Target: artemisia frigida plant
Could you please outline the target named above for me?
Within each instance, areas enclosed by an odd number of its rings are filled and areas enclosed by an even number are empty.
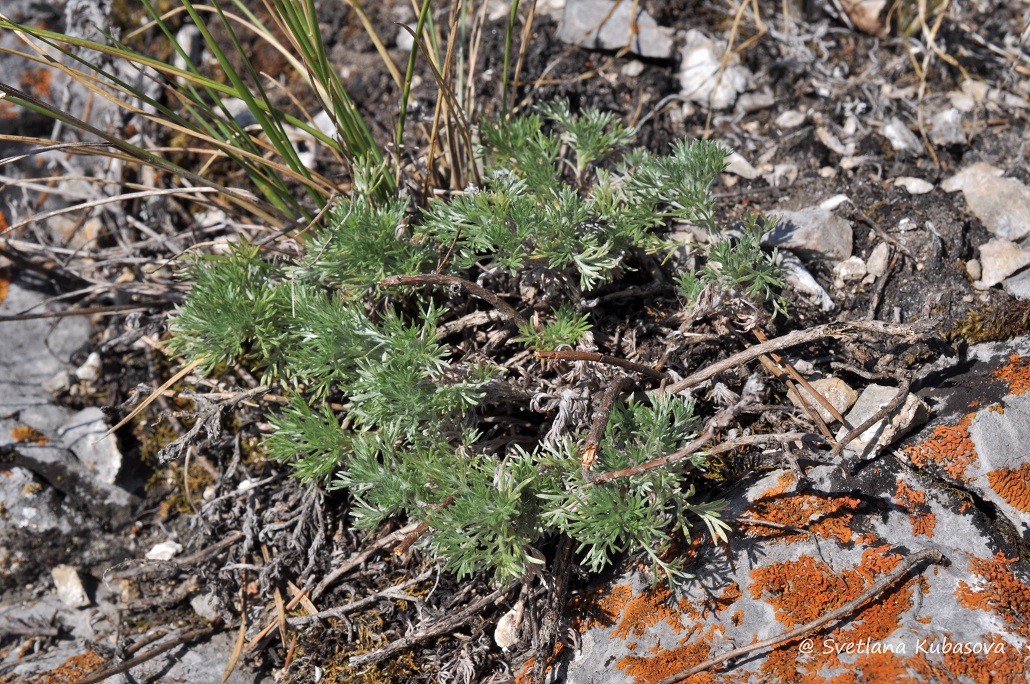
[[[507,306],[507,316],[482,323],[494,332],[507,330],[506,346],[532,351],[575,345],[593,328],[590,293],[624,276],[634,255],[667,250],[666,227],[680,221],[705,228],[712,237],[706,265],[679,277],[679,294],[689,308],[703,290],[740,293],[755,305],[781,310],[779,273],[757,243],[762,229],[751,219],[731,238],[717,227],[711,187],[728,151],[711,142],[677,142],[665,156],[627,147],[635,135],[612,115],[589,109],[575,115],[565,102],[540,107],[535,114],[480,126],[484,165],[484,183],[448,199],[434,200],[419,214],[399,199],[382,199],[357,177],[353,196],[335,203],[325,224],[306,241],[302,258],[267,257],[256,245],[237,244],[228,255],[198,258],[183,274],[193,287],[171,324],[173,349],[209,372],[232,362],[243,362],[291,396],[289,405],[270,419],[276,430],[267,440],[267,452],[310,483],[349,491],[354,526],[370,532],[390,517],[425,523],[429,531],[420,542],[459,576],[488,571],[500,583],[522,577],[541,554],[533,550],[547,538],[563,533],[572,539],[584,565],[595,572],[624,552],[645,554],[659,570],[678,571],[662,554],[675,534],[689,536],[691,526],[703,522],[714,536],[727,529],[712,502],[696,497],[685,470],[706,468],[704,451],[679,464],[606,483],[591,482],[591,473],[625,469],[668,455],[695,436],[700,424],[693,401],[669,393],[617,403],[593,451],[597,456],[589,471],[581,464],[589,420],[572,421],[563,433],[531,443],[511,441],[499,447],[479,429],[497,399],[505,369],[482,353],[475,362],[458,360],[440,331],[453,316],[440,304],[483,274],[509,273],[514,282],[530,271],[549,275],[564,288],[549,310],[528,317],[525,302]],[[384,288],[384,277],[436,273],[435,282],[450,283],[451,292],[409,286],[418,279],[389,279],[409,288]],[[347,408],[341,415],[330,409],[330,401]]]

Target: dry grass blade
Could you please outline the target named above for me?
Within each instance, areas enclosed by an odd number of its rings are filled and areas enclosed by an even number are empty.
[[[206,360],[206,357],[200,357],[188,364],[174,375],[160,387],[153,392],[124,418],[101,436],[100,440],[104,439],[122,427],[144,410],[174,384],[190,373]]]

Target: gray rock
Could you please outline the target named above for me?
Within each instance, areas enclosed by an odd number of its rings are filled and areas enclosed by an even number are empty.
[[[880,242],[872,250],[866,262],[867,272],[875,278],[883,276],[887,269],[890,255],[890,248],[888,244],[884,242]]]
[[[947,192],[962,191],[969,209],[993,236],[1017,242],[1030,234],[1030,189],[1017,179],[1002,177],[1005,171],[983,162],[978,162],[964,169],[941,184],[941,188]]]
[[[90,605],[90,601],[78,572],[75,568],[69,565],[59,565],[52,568],[51,573],[58,597],[69,608],[78,609]]]
[[[715,110],[729,109],[733,106],[739,95],[748,89],[753,79],[751,71],[741,64],[739,55],[732,53],[723,66],[723,59],[727,44],[723,41],[715,41],[696,29],[692,29],[687,32],[686,41],[681,54],[680,73],[680,95],[704,107],[710,107]]]
[[[789,249],[803,256],[830,259],[838,262],[851,257],[853,245],[852,223],[821,207],[809,207],[796,211],[783,210],[775,213],[780,217],[775,227],[763,237],[762,242],[764,246]]]
[[[630,45],[631,8],[635,7],[634,3],[622,2],[612,11],[616,3],[610,0],[568,0],[564,6],[563,19],[558,31],[558,38],[565,43],[591,49],[617,50],[628,46],[633,53],[649,58],[668,59],[672,57],[674,48],[671,30],[659,26],[649,13],[639,7],[635,22],[639,30]]]
[[[836,282],[840,288],[849,281],[860,280],[867,274],[866,262],[857,256],[852,256],[834,265],[833,271]]]
[[[1006,292],[1012,296],[1021,299],[1030,299],[1030,270],[1025,270],[1007,279],[1002,284]]]
[[[951,107],[934,115],[931,121],[930,139],[935,144],[941,146],[964,144],[966,140],[962,128],[962,114],[958,109]]]
[[[1009,276],[1030,264],[1030,250],[1022,248],[1014,242],[997,238],[993,238],[980,246],[980,254],[981,278],[972,284],[978,289],[988,289],[1002,282]]]
[[[71,450],[82,464],[88,468],[99,481],[113,485],[121,468],[122,456],[117,444],[117,439],[114,434],[101,439],[109,428],[106,418],[98,407],[89,407],[75,414],[57,431],[65,446]]]
[[[194,595],[190,600],[190,604],[195,613],[202,618],[209,620],[213,620],[219,617],[219,600],[212,592]]]
[[[911,392],[900,408],[892,414],[880,420],[861,433],[845,447],[845,453],[867,459],[873,458],[882,450],[904,435],[910,430],[925,423],[929,417],[929,409],[925,403]],[[845,417],[849,425],[841,428],[835,438],[841,440],[851,429],[859,426],[893,400],[898,395],[898,388],[873,384],[865,388],[852,408]]]
[[[89,341],[89,322],[83,317],[71,316],[59,319],[55,326],[52,320],[40,319],[12,322],[0,322],[0,336],[3,340],[0,351],[0,417],[8,416],[29,406],[50,404],[52,397],[43,385],[61,371],[70,369],[70,356]],[[16,280],[10,283],[7,297],[0,302],[0,315],[16,314],[41,304],[45,297],[41,294],[23,288]]]
[[[770,87],[766,86],[760,90],[751,92],[746,92],[739,96],[736,105],[736,109],[745,114],[751,113],[772,107],[775,103],[775,98]]]

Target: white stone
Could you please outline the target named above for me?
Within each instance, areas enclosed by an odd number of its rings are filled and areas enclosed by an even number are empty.
[[[518,644],[517,626],[516,621],[518,617],[517,605],[503,615],[498,621],[497,625],[494,632],[494,638],[496,645],[506,652]]]
[[[841,156],[851,156],[854,152],[854,145],[846,146],[832,133],[820,125],[815,131],[817,139],[832,152]]]
[[[629,78],[634,78],[640,75],[645,70],[645,64],[639,60],[634,59],[627,62],[620,70],[620,74]]]
[[[774,123],[777,127],[785,129],[795,128],[803,124],[807,118],[806,114],[796,110],[786,110],[777,116]]]
[[[966,264],[966,272],[971,279],[975,281],[981,279],[982,273],[982,268],[979,260],[974,258],[967,261]]]
[[[818,206],[829,211],[833,211],[843,204],[851,201],[847,195],[842,194],[838,194],[820,202]]]
[[[799,171],[797,165],[791,163],[775,164],[771,174],[767,174],[765,177],[766,182],[773,187],[788,187],[794,184],[798,176]]]
[[[747,90],[753,78],[749,69],[741,64],[739,54],[732,52],[723,67],[723,56],[726,50],[726,43],[722,41],[714,41],[695,29],[690,29],[686,35],[686,41],[681,53],[680,80],[680,95],[704,107],[719,110],[727,109],[733,106],[739,95]]]
[[[204,593],[193,596],[190,601],[191,607],[198,616],[207,620],[214,620],[219,617],[218,606],[219,602],[216,596],[212,593]]]
[[[745,114],[751,113],[769,108],[775,104],[775,98],[770,88],[767,85],[760,90],[752,92],[744,92],[738,99],[736,105],[736,109]]]
[[[963,144],[966,142],[962,127],[962,114],[955,106],[937,113],[932,119],[930,137],[932,142],[937,145],[943,146]]]
[[[899,177],[894,180],[894,185],[904,188],[910,195],[919,195],[928,193],[933,190],[934,185],[922,179],[907,176],[905,177]]]
[[[866,275],[867,271],[865,262],[859,256],[853,256],[835,264],[833,271],[839,287],[845,282],[862,279]]]
[[[918,156],[922,155],[923,151],[923,147],[918,137],[897,117],[891,117],[881,128],[881,134],[886,137],[895,151],[902,152],[906,152]]]
[[[854,404],[858,397],[858,392],[841,379],[834,377],[828,377],[811,381],[810,384],[814,390],[824,397],[837,412],[842,415]],[[801,397],[792,391],[788,393],[788,397],[794,405],[803,410],[802,399],[810,406],[814,408],[826,423],[830,424],[836,420],[827,409],[822,406],[808,390],[801,385],[797,385]]]
[[[996,238],[992,239],[980,246],[981,278],[972,284],[978,289],[987,289],[1002,282],[1009,276],[1030,264],[1030,250],[1025,249],[1013,242]]]
[[[890,254],[890,248],[888,244],[884,242],[880,242],[874,247],[869,256],[866,263],[867,272],[876,278],[883,276],[886,271]]]
[[[743,156],[735,151],[726,157],[727,166],[726,173],[731,173],[747,180],[753,180],[761,175]]]
[[[1030,234],[1030,189],[1017,179],[1002,177],[1005,171],[983,162],[977,162],[941,183],[941,188],[948,192],[961,190],[970,210],[993,236],[1017,242]]]
[[[58,565],[51,569],[51,575],[55,585],[57,594],[62,603],[73,609],[83,608],[90,605],[90,601],[78,572],[75,568],[69,565]]]
[[[180,553],[184,547],[174,541],[170,540],[156,544],[146,553],[145,557],[150,560],[169,561]]]
[[[929,410],[925,403],[913,394],[909,393],[901,407],[893,415],[878,421],[849,443],[845,449],[848,453],[867,459],[872,458],[911,429],[926,422],[929,416]],[[851,428],[844,426],[837,432],[836,439],[841,440],[852,429],[863,423],[895,398],[899,388],[873,384],[866,387],[849,413],[845,416]]]
[[[60,370],[53,376],[42,383],[43,389],[52,394],[57,395],[69,389],[71,385],[71,380],[70,375],[67,370]]]
[[[74,373],[80,380],[92,382],[99,378],[101,369],[101,360],[98,352],[91,352],[84,363]]]

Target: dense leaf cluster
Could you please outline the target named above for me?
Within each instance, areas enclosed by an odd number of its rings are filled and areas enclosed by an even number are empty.
[[[502,373],[493,366],[456,363],[436,331],[444,312],[419,290],[415,317],[387,304],[377,282],[387,275],[427,272],[442,263],[454,276],[500,268],[517,275],[527,268],[546,269],[588,291],[620,276],[632,251],[657,251],[667,247],[659,235],[675,221],[690,221],[714,235],[706,266],[680,279],[681,294],[688,300],[706,286],[739,290],[758,305],[775,300],[780,277],[759,245],[759,223],[749,219],[739,240],[718,235],[710,187],[724,165],[725,149],[708,142],[677,143],[667,157],[638,150],[600,168],[634,134],[611,115],[589,110],[574,116],[565,103],[544,107],[539,114],[481,128],[485,160],[484,186],[432,203],[417,217],[399,200],[382,201],[360,193],[333,206],[326,225],[307,239],[302,257],[292,260],[266,258],[255,245],[238,244],[226,255],[200,258],[184,274],[193,287],[172,325],[171,347],[211,373],[229,363],[244,362],[291,396],[289,405],[271,420],[276,432],[266,442],[270,457],[290,463],[302,479],[351,492],[354,525],[367,531],[396,516],[425,523],[431,531],[424,543],[459,575],[488,571],[501,583],[525,575],[535,545],[556,532],[571,536],[591,570],[601,570],[618,553],[644,551],[657,566],[674,572],[661,553],[675,534],[689,536],[690,518],[703,520],[714,535],[723,532],[716,506],[693,502],[683,464],[604,484],[589,483],[579,461],[584,433],[528,450],[514,445],[499,453],[485,447],[477,425],[485,391]],[[697,422],[692,401],[665,395],[651,403],[632,402],[616,408],[600,444],[595,469],[614,470],[639,465],[674,451],[695,434]],[[556,306],[550,319],[523,326],[513,343],[541,350],[575,344],[591,327],[581,300]],[[329,408],[329,399],[347,406],[341,416]],[[704,469],[703,454],[689,465]]]

